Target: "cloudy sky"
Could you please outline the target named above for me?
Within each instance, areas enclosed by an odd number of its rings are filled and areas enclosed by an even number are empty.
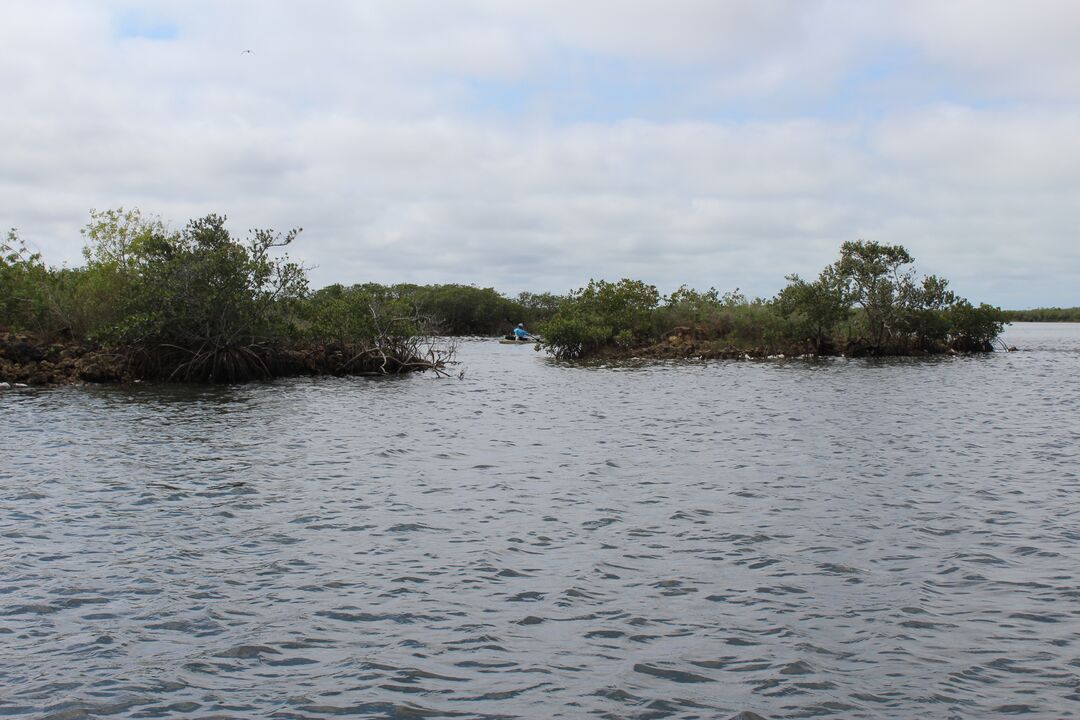
[[[923,272],[944,275],[962,295],[1008,307],[1080,305],[1080,4],[1073,0],[788,0],[397,0],[276,2],[272,0],[39,0],[4,3],[0,37],[0,224],[14,228],[52,264],[79,264],[82,228],[91,208],[137,207],[176,226],[209,212],[225,214],[238,235],[252,227],[305,228],[291,254],[309,264],[314,287],[336,282],[459,282],[501,289],[567,291],[595,278],[637,277],[668,291],[681,284],[771,296],[794,271],[809,277],[835,258],[840,242],[861,238],[904,244]]]

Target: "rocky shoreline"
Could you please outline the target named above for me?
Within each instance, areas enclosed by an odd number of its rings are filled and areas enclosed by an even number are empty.
[[[23,386],[48,386],[137,382],[141,378],[134,372],[129,354],[73,339],[43,339],[27,333],[0,332],[0,389]],[[875,353],[858,343],[826,352],[817,352],[808,344],[779,347],[743,347],[704,338],[689,328],[679,327],[669,332],[661,341],[645,347],[627,348],[609,347],[587,358],[594,361],[643,360],[747,360],[786,359],[840,356],[846,357],[959,355],[965,352],[943,345],[933,351]],[[372,368],[348,367],[351,352],[345,347],[327,346],[279,352],[275,360],[276,376],[370,374],[386,374],[386,370],[371,372]],[[993,347],[979,347],[978,352],[992,351]],[[1017,348],[1005,347],[1010,352]]]
[[[45,342],[29,334],[17,333],[0,333],[0,382],[12,385],[41,386],[92,383],[114,383],[132,379],[126,373],[126,362],[122,356],[89,343],[62,339]]]
[[[147,368],[139,365],[137,352],[112,349],[74,339],[54,338],[49,339],[26,333],[0,332],[0,389],[14,387],[125,383],[146,380],[171,381],[215,381],[189,378],[182,373],[171,375],[166,372],[147,372]],[[262,378],[331,375],[381,376],[428,370],[445,375],[444,362],[454,353],[452,348],[440,351],[431,350],[426,357],[419,354],[420,345],[400,348],[356,347],[332,343],[300,348],[275,350],[258,359],[264,371]],[[218,382],[233,382],[222,374]]]
[[[667,332],[660,341],[646,346],[628,348],[608,347],[583,359],[610,361],[633,359],[646,360],[743,360],[790,359],[824,357],[923,357],[961,355],[974,352],[993,352],[992,343],[984,343],[977,346],[959,349],[940,342],[929,349],[896,348],[890,351],[878,351],[857,340],[847,343],[841,347],[830,347],[819,352],[809,343],[788,343],[783,346],[751,346],[733,345],[729,342],[706,339],[701,332],[689,327],[677,327]],[[1016,351],[1015,347],[1002,346],[1007,351]]]

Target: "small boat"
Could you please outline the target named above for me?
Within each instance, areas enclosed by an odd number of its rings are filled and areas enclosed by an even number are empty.
[[[497,341],[501,344],[528,345],[532,345],[539,341],[537,338],[533,338],[522,340],[514,339],[503,337]]]

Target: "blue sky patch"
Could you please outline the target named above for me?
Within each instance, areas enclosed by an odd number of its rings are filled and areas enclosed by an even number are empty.
[[[506,80],[473,80],[468,83],[468,110],[483,114],[514,118],[540,114],[556,124],[572,124],[580,122],[610,122],[630,118],[655,120],[670,119],[685,110],[683,98],[688,89],[687,78],[663,64],[640,62],[567,48],[559,48],[524,77]]]
[[[159,41],[169,41],[177,38],[179,30],[178,25],[174,22],[150,16],[140,12],[128,11],[117,16],[114,21],[115,34],[118,40],[139,39],[145,39]]]

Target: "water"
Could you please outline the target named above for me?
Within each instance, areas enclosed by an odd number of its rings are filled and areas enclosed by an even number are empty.
[[[527,348],[466,341],[452,379],[306,379],[230,388],[150,387],[10,390],[0,396],[0,717],[174,718],[479,717],[726,718],[748,710],[765,718],[1080,716],[1080,526],[1076,448],[1080,439],[1080,325],[1018,325],[1004,339],[1026,351],[992,356],[897,361],[741,362],[601,368],[560,366]]]

